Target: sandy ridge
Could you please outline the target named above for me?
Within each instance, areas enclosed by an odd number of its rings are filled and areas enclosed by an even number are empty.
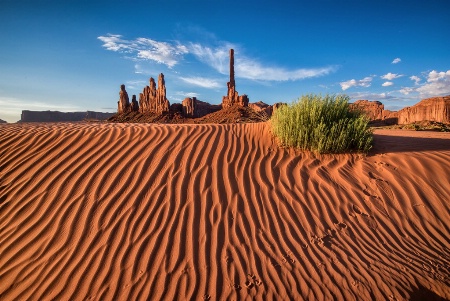
[[[70,124],[8,125],[0,127],[0,299],[69,299],[73,300],[152,299],[227,299],[238,298],[310,300],[315,299],[360,300],[383,299],[409,300],[426,288],[427,293],[450,298],[450,229],[448,213],[450,208],[450,135],[443,133],[415,133],[400,131],[376,131],[377,148],[368,156],[352,155],[331,155],[317,156],[277,148],[268,131],[267,124],[189,125],[162,125],[74,123]]]

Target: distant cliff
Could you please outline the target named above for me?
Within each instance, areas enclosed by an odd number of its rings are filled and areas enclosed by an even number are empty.
[[[432,121],[446,123],[450,123],[450,96],[445,96],[443,97],[436,97],[425,99],[414,105],[413,106],[404,108],[398,111],[398,124],[408,124],[416,122],[425,121]]]
[[[398,111],[393,111],[385,110],[383,104],[378,101],[358,100],[351,104],[351,108],[363,111],[370,120],[372,124],[376,125],[407,124],[424,121],[430,121],[444,123],[450,123],[450,96],[446,96],[442,97],[434,97],[422,100],[416,104],[410,107],[406,107]]]
[[[23,110],[21,116],[21,120],[18,122],[68,122],[72,121],[95,120],[105,120],[109,118],[116,113],[107,113],[90,111],[82,112],[71,112],[49,111],[35,111]]]

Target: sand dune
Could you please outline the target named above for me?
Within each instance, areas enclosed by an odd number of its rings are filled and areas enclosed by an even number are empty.
[[[75,123],[71,124],[20,124],[0,126],[0,300],[174,300],[178,299],[207,300],[243,299],[274,300],[419,300],[422,296],[450,298],[450,134],[385,130],[375,132],[375,150],[368,156],[355,155],[329,155],[317,156],[278,148],[268,132],[267,124],[187,125],[105,124]]]

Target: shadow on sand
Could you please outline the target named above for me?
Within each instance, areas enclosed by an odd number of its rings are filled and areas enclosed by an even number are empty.
[[[450,301],[438,295],[432,291],[422,286],[420,286],[414,290],[413,291],[410,296],[410,301]]]
[[[373,147],[369,154],[374,155],[382,153],[405,152],[439,151],[450,150],[450,133],[448,133],[448,139],[432,138],[412,137],[388,135],[383,135],[375,133]]]

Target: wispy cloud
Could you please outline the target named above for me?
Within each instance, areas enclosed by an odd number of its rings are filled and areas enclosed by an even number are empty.
[[[363,87],[370,87],[373,78],[371,77],[366,77],[360,80],[358,80],[352,79],[347,81],[341,82],[340,83],[342,90],[344,90],[344,91],[352,87],[358,86]]]
[[[256,59],[250,58],[239,52],[238,46],[224,42],[223,45],[215,48],[208,47],[197,43],[191,43],[189,47],[191,53],[195,55],[199,60],[205,63],[217,71],[222,74],[228,74],[229,52],[229,48],[234,48],[236,53],[237,53],[235,61],[235,73],[236,77],[253,80],[270,81],[292,81],[321,76],[337,71],[337,66],[330,66],[319,68],[302,68],[291,70],[274,66],[265,66]]]
[[[237,55],[235,62],[235,67],[236,77],[259,81],[293,81],[322,76],[335,72],[339,68],[336,66],[329,66],[314,68],[303,68],[289,69],[277,66],[266,66],[258,60],[245,55],[238,45],[224,41],[215,41],[214,44],[219,46],[212,46],[194,42],[188,42],[183,44],[178,41],[162,42],[146,38],[138,38],[134,40],[129,40],[125,39],[120,35],[109,34],[97,38],[103,42],[103,47],[108,50],[135,56],[129,58],[136,60],[148,60],[167,65],[170,69],[182,61],[187,54],[191,54],[199,61],[209,66],[221,74],[228,74],[229,53],[229,49],[234,48]],[[137,67],[137,63],[135,73],[144,73],[144,71]],[[212,84],[210,83],[200,85],[201,86]]]
[[[225,43],[219,47],[215,47],[205,46],[198,43],[189,43],[189,49],[192,54],[200,61],[206,64],[222,74],[228,74],[229,54],[229,49],[237,47],[230,43]]]
[[[384,87],[390,86],[394,85],[394,83],[389,81],[385,82],[381,85]]]
[[[118,52],[136,55],[136,59],[147,60],[151,60],[157,63],[164,64],[171,68],[175,66],[182,58],[182,55],[188,53],[187,47],[177,42],[170,43],[168,42],[161,42],[145,38],[138,38],[134,40],[129,40],[123,39],[121,35],[109,34],[105,36],[100,36],[97,38],[105,44],[101,45],[108,50]]]
[[[236,75],[242,78],[245,78],[253,80],[280,81],[293,81],[323,76],[331,73],[336,71],[337,67],[335,66],[331,66],[319,68],[301,68],[292,70],[288,70],[284,68],[278,67],[272,67],[264,66],[260,63],[258,61],[246,58],[237,59],[236,71]]]
[[[401,60],[400,58],[395,58],[392,62],[392,64],[396,64],[402,61]]]
[[[394,74],[389,72],[389,73],[386,74],[380,77],[383,79],[387,79],[386,80],[390,81],[397,78],[404,76],[399,74]]]
[[[149,84],[145,81],[141,80],[130,80],[125,83],[127,88],[134,89],[140,89],[144,87]]]
[[[195,98],[199,97],[200,94],[195,92],[190,92],[179,91],[175,92],[176,97],[177,96],[188,97],[197,97]]]
[[[208,78],[200,77],[179,77],[181,80],[187,83],[197,86],[210,89],[213,89],[217,88],[222,87],[222,84],[217,80]]]

